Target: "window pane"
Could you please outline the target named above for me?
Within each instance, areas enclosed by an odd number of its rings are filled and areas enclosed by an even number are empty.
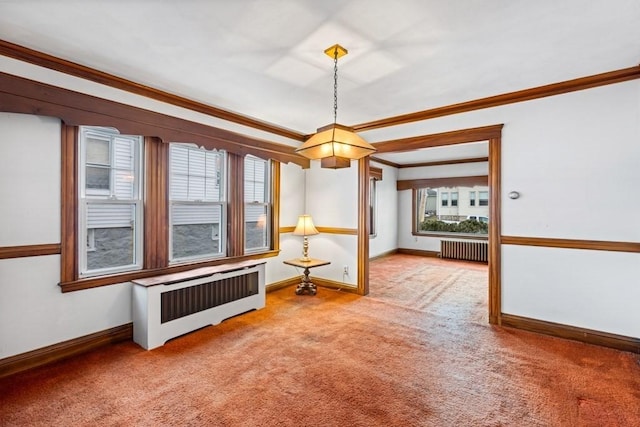
[[[245,250],[269,249],[269,238],[270,234],[269,226],[270,222],[269,217],[269,212],[268,161],[250,155],[244,157],[244,175],[245,227]]]
[[[479,194],[479,206],[488,206],[488,192],[486,191],[480,191]]]
[[[106,167],[92,166],[86,166],[86,189],[95,190],[104,190],[108,191],[110,188],[110,168]]]
[[[172,144],[170,151],[170,196],[172,200],[218,202],[223,200],[222,183],[222,171],[224,163],[224,152],[209,151],[184,144]]]
[[[171,208],[172,256],[172,260],[195,257],[218,256],[222,254],[221,235],[222,205],[205,203],[199,204],[188,204],[174,203]]]
[[[268,248],[268,217],[267,206],[263,204],[256,204],[250,203],[245,205],[245,249],[250,250]]]
[[[136,265],[134,242],[134,227],[136,212],[135,204],[89,203],[87,207],[87,245],[89,249],[86,253],[86,266],[87,272],[102,269]]]
[[[489,221],[488,199],[486,206],[476,206],[476,194],[488,194],[488,187],[479,185],[474,187],[458,186],[452,186],[436,188],[429,188],[415,189],[415,202],[416,210],[414,219],[415,223],[414,227],[418,232],[431,233],[450,233],[479,234],[486,235],[488,231]]]
[[[108,165],[110,164],[110,139],[98,139],[94,137],[86,137],[86,162],[91,164]]]

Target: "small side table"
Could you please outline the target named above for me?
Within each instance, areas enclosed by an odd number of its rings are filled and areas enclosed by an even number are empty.
[[[306,292],[307,292],[311,295],[316,295],[317,292],[316,285],[312,283],[309,277],[309,269],[320,266],[329,265],[331,261],[327,261],[316,259],[311,259],[308,261],[303,261],[298,258],[294,259],[283,261],[285,264],[290,265],[297,267],[304,268],[303,276],[301,283],[297,287],[295,292],[298,296]]]

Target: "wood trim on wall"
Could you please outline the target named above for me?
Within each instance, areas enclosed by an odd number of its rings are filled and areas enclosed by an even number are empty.
[[[316,277],[310,277],[313,283],[320,287],[331,289],[339,291],[361,295],[361,294],[357,287],[340,282],[322,278]]]
[[[490,194],[489,213],[491,220],[491,225],[489,228],[488,250],[489,260],[488,264],[489,268],[489,297],[488,301],[489,309],[489,324],[501,324],[501,292],[502,288],[501,281],[501,192],[501,136],[497,136],[489,140],[489,190]]]
[[[358,235],[358,230],[356,229],[346,228],[328,227],[316,226],[317,230],[321,233],[331,234],[354,235]]]
[[[0,247],[0,259],[6,259],[26,257],[53,255],[60,254],[61,252],[61,244],[57,243],[53,243],[51,244],[42,244],[30,245],[10,246]]]
[[[434,257],[436,258],[440,256],[440,252],[436,251],[421,250],[417,249],[403,248],[398,248],[397,252],[401,254],[420,256],[427,257]]]
[[[402,165],[395,163],[391,161],[385,160],[374,156],[370,156],[370,162],[374,162],[392,167],[398,168],[402,167]]]
[[[578,341],[594,345],[602,346],[624,351],[636,353],[640,353],[640,339],[567,325],[534,319],[503,313],[501,317],[502,319],[502,326],[505,326],[556,337]]]
[[[430,162],[418,163],[399,165],[399,169],[400,168],[427,167],[436,166],[460,164],[473,163],[488,162],[488,157],[479,157],[475,158],[458,159],[450,160],[436,161]]]
[[[574,249],[595,250],[606,251],[625,252],[640,253],[640,243],[636,242],[602,241],[569,239],[547,238],[512,236],[501,236],[501,240],[502,244],[513,245],[547,247]]]
[[[370,179],[381,180],[383,179],[383,172],[382,168],[374,167],[370,166]]]
[[[115,88],[208,115],[263,131],[300,141],[304,141],[305,137],[303,134],[269,123],[189,99],[138,83],[76,63],[5,41],[0,39],[0,54],[39,66]]]
[[[272,159],[287,163],[292,162],[304,167],[309,167],[310,160],[295,153],[295,147],[252,137],[227,130],[151,111],[34,81],[0,72],[0,111],[27,114],[43,115],[60,118],[68,126],[93,125],[116,127],[121,133],[127,134],[159,137],[164,143],[175,142],[192,142],[208,149],[221,149],[243,156],[251,154],[264,159]]]
[[[286,279],[266,285],[266,293],[277,291],[277,290],[293,286],[296,286],[302,282],[300,276],[290,278]]]
[[[482,175],[478,176],[451,177],[443,178],[418,179],[404,180],[398,180],[396,186],[398,191],[411,189],[428,188],[467,186],[472,187],[475,185],[489,185],[489,179],[488,175]]]
[[[316,226],[316,229],[321,233],[330,234],[353,235],[358,235],[358,229],[346,228],[328,227]],[[290,233],[295,230],[295,226],[285,226],[279,228],[279,233]]]
[[[383,153],[412,151],[418,149],[459,144],[489,140],[500,136],[502,130],[503,124],[465,129],[457,131],[452,131],[434,134],[423,135],[412,137],[379,142],[371,144],[376,148],[378,154]]]
[[[78,190],[76,184],[76,180],[78,176],[78,163],[77,165],[78,154],[77,150],[78,128],[74,126],[69,126],[62,123],[61,128],[61,205],[61,248],[61,282],[69,282],[77,280],[79,271],[78,260],[77,234],[78,222]]]
[[[150,269],[159,268],[168,265],[169,217],[169,196],[168,169],[164,167],[158,167],[158,165],[166,165],[169,161],[169,145],[161,143],[158,138],[150,137],[145,137],[144,146],[145,152],[146,188],[144,193],[145,197],[144,204],[144,258],[144,269]],[[149,248],[156,248],[152,252]]]
[[[232,257],[242,256],[244,252],[245,239],[244,228],[244,185],[239,185],[244,182],[244,158],[233,153],[228,153],[228,161],[230,182],[237,183],[238,185],[228,186],[227,215],[227,256]]]
[[[276,161],[271,161],[271,201],[272,205],[271,216],[271,246],[274,251],[280,251],[280,240],[279,236],[280,232],[280,214],[281,208],[280,204],[281,196],[281,163]]]
[[[390,117],[351,126],[357,132],[362,132],[380,128],[393,126],[440,117],[515,103],[587,89],[636,79],[640,78],[640,65],[633,67],[612,71],[590,76],[503,94],[421,111]]]
[[[369,263],[370,215],[369,207],[370,199],[370,187],[369,183],[370,171],[370,164],[368,156],[358,160],[358,214],[357,243],[357,288],[356,292],[360,295],[369,295]]]
[[[73,356],[79,355],[100,347],[124,341],[131,341],[133,338],[133,324],[129,323],[124,325],[119,326],[52,345],[17,355],[6,358],[0,360],[0,378],[41,366],[47,365]]]
[[[369,257],[369,260],[370,262],[376,260],[392,255],[399,253],[399,249],[394,249],[387,251],[373,257]]]

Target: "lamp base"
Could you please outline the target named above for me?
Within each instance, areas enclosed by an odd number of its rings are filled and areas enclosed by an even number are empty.
[[[321,159],[321,168],[327,168],[336,169],[345,168],[349,168],[351,164],[351,159],[347,158],[335,156],[327,157]]]

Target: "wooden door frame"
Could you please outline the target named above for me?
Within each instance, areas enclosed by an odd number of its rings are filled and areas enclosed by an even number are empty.
[[[490,324],[501,325],[501,187],[501,137],[503,124],[458,130],[443,133],[423,135],[409,138],[374,143],[378,153],[402,152],[431,147],[451,145],[483,141],[488,141],[489,145],[489,206],[491,225],[488,238],[489,252],[488,307]],[[358,270],[357,293],[366,296],[369,292],[369,235],[368,210],[369,196],[368,192],[369,158],[359,159],[358,192]]]

